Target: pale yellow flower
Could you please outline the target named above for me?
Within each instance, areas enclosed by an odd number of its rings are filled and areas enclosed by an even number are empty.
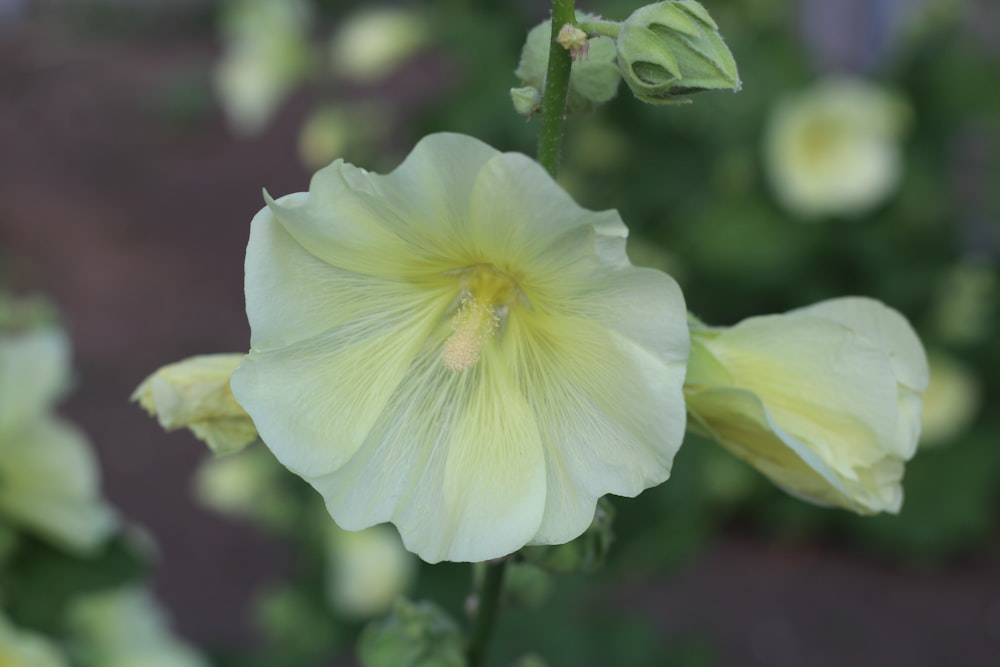
[[[331,40],[329,53],[331,66],[334,72],[361,81],[380,79],[393,71],[430,42],[430,36],[426,19],[421,12],[410,9],[390,7],[363,8],[351,14],[338,28]]]
[[[901,314],[872,299],[853,297],[830,300],[783,314],[749,318],[730,328],[712,328],[692,324],[692,353],[684,392],[694,424],[792,494],[820,504],[841,506],[862,513],[898,510],[902,501],[903,466],[916,449],[920,428],[921,393],[928,385],[928,365],[921,343]]]
[[[929,355],[930,382],[923,396],[923,407],[921,415],[921,436],[920,443],[923,448],[947,443],[963,433],[969,426],[979,411],[981,398],[980,382],[973,371],[960,361],[942,352],[934,352]]]
[[[242,354],[216,354],[196,356],[162,367],[143,381],[132,395],[132,400],[137,402],[151,415],[156,416],[161,426],[168,431],[187,427],[217,454],[228,454],[242,449],[257,439],[256,429],[251,419],[233,397],[229,384],[232,373],[242,360]]]
[[[608,493],[630,496],[665,480],[686,426],[681,389],[689,350],[683,298],[675,282],[664,273],[630,266],[623,249],[627,231],[616,212],[590,212],[577,206],[538,164],[523,155],[500,152],[466,135],[440,134],[424,138],[396,171],[380,176],[339,161],[317,173],[308,191],[272,201],[253,219],[246,263],[246,296],[252,351],[232,378],[233,391],[278,459],[317,488],[336,522],[350,531],[392,521],[409,549],[426,560],[484,560],[509,554],[527,543],[558,544],[575,538],[589,526],[599,497]]]
[[[900,140],[907,116],[905,105],[890,93],[874,84],[855,79],[837,78],[819,82],[813,88],[780,101],[769,118],[766,130],[764,151],[765,165],[776,196],[785,207],[804,218],[838,215],[852,217],[865,213],[883,201],[897,187],[902,171],[902,156]]]
[[[331,522],[327,522],[326,543],[326,594],[331,604],[339,613],[358,618],[371,618],[387,612],[397,598],[405,593],[412,583],[415,573],[415,558],[405,548],[395,530],[383,524],[360,531],[344,531]]]
[[[215,89],[231,127],[237,134],[252,135],[262,130],[285,99],[302,80],[310,64],[310,48],[308,40],[309,6],[301,0],[233,0],[222,15],[223,52],[214,72]]]
[[[53,404],[65,389],[69,379],[69,343],[62,331],[52,328],[39,328],[20,332],[0,332],[0,513],[19,525],[69,549],[86,552],[97,548],[117,527],[114,512],[100,497],[98,468],[86,437],[74,427],[54,416]]]

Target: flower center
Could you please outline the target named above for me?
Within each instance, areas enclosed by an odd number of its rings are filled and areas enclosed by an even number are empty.
[[[441,361],[450,370],[457,372],[471,368],[479,361],[483,345],[503,327],[511,306],[523,300],[523,295],[514,281],[491,265],[482,264],[459,270],[460,286],[457,309],[452,320],[453,334],[446,340]]]

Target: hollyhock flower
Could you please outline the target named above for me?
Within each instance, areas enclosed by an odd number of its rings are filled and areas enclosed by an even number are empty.
[[[682,386],[689,346],[683,299],[675,282],[662,272],[630,266],[624,251],[626,229],[616,212],[591,212],[577,206],[537,163],[520,154],[503,153],[463,135],[439,134],[424,138],[396,171],[378,176],[339,160],[316,174],[308,191],[268,201],[252,223],[246,262],[247,311],[252,331],[250,353],[232,377],[233,394],[255,422],[262,439],[284,465],[311,483],[323,496],[336,523],[350,531],[389,521],[396,525],[407,548],[427,560],[480,561],[509,554],[527,543],[554,544],[574,539],[590,525],[598,497],[608,493],[631,496],[666,479],[685,427]]]
[[[86,437],[73,426],[52,415],[53,404],[63,392],[69,380],[69,344],[63,332],[51,327],[42,327],[28,330],[7,332],[0,328],[0,514],[18,525],[68,549],[84,552],[95,550],[116,528],[115,512],[100,498],[98,468]]]
[[[913,456],[920,434],[921,393],[928,385],[928,363],[919,339],[903,316],[875,300],[855,297],[830,300],[780,315],[752,317],[730,328],[714,328],[692,323],[692,352],[684,391],[693,424],[792,494],[820,504],[840,506],[862,513],[895,512],[901,506],[904,462]]]

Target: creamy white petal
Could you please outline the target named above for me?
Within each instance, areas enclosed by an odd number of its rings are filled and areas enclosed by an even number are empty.
[[[548,495],[544,520],[532,541],[536,543],[561,543],[578,536],[591,523],[597,498],[608,493],[630,497],[668,478],[672,460],[684,434],[685,414],[680,387],[684,371],[683,361],[672,365],[630,340],[589,320],[565,318],[557,326],[539,326],[533,321],[513,323],[500,351],[516,364],[518,383],[534,413],[545,449]]]
[[[929,381],[929,370],[926,354],[919,338],[908,321],[898,312],[873,299],[864,297],[845,297],[820,302],[792,312],[824,317],[839,323],[866,337],[889,356],[897,381],[918,392],[925,390]]]
[[[407,369],[432,330],[439,325],[447,300],[405,291],[395,295],[377,282],[358,280],[348,289],[331,292],[329,307],[337,309],[339,297],[357,300],[357,310],[369,311],[366,317],[343,322],[313,337],[282,348],[264,351],[252,350],[232,377],[231,385],[235,397],[252,418],[262,439],[285,466],[304,477],[328,474],[346,462],[363,443],[405,375]]]
[[[545,468],[539,435],[531,410],[518,391],[501,359],[488,354],[476,366],[460,373],[448,370],[440,361],[442,335],[420,354],[387,404],[358,453],[336,472],[309,480],[324,495],[332,515],[347,529],[357,529],[391,520],[398,528],[406,547],[430,563],[441,560],[478,561],[505,555],[525,544],[537,531],[545,506]]]
[[[896,436],[898,391],[891,365],[886,354],[863,337],[831,321],[805,316],[794,317],[777,315],[749,318],[704,343],[731,376],[734,387],[748,390],[759,396],[772,416],[785,430],[806,441],[827,461],[839,460],[848,468],[872,463],[884,456],[884,443],[892,442]]]

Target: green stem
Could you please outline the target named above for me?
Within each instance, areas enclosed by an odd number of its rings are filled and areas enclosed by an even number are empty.
[[[585,21],[577,23],[577,27],[591,36],[605,36],[616,40],[621,30],[621,23],[612,21],[600,20],[593,20],[591,21]]]
[[[568,23],[575,24],[575,0],[552,0],[552,24],[547,70],[541,106],[541,124],[538,148],[538,161],[554,179],[557,173],[562,140],[562,134],[572,61],[569,52],[558,43],[557,37],[562,27]]]
[[[477,606],[470,636],[467,655],[468,659],[467,667],[481,667],[487,646],[491,637],[503,587],[503,579],[507,561],[504,559],[493,563],[487,563],[484,580],[479,593]]]

